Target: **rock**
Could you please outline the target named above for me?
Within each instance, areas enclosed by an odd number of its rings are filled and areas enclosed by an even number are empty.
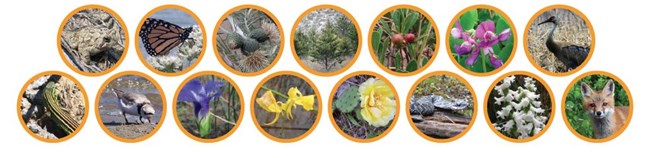
[[[27,127],[34,133],[40,133],[38,132],[42,130],[42,128],[41,127],[35,124],[30,121],[30,122],[27,123]]]
[[[59,139],[55,135],[47,131],[48,130],[38,125],[35,120],[31,120],[26,123],[27,127],[35,134],[47,139]]]
[[[26,116],[28,112],[30,107],[31,107],[32,104],[28,101],[28,99],[23,97],[21,100],[21,115]],[[35,113],[37,110],[36,106],[34,109]]]
[[[46,75],[35,80],[29,85],[28,86],[25,91],[23,97],[27,98],[29,100],[34,100],[35,98],[35,96],[38,92],[40,87],[47,82],[50,76],[51,75]]]

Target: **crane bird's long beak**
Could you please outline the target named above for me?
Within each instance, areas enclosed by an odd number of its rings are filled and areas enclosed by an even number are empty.
[[[552,16],[550,18],[538,24],[539,25],[540,25],[551,22],[555,23],[555,18],[556,17]]]

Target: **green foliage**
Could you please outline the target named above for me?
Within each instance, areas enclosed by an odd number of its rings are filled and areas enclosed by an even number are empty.
[[[430,21],[422,14],[414,10],[401,8],[394,10],[384,15],[377,23],[372,33],[371,40],[371,44],[379,63],[394,71],[402,73],[413,72],[426,65],[431,57],[432,53],[427,55],[428,54],[422,53],[426,50],[431,50],[433,53],[436,43],[435,32]],[[400,34],[405,37],[409,34],[410,33],[415,34],[415,40],[412,42],[403,42],[406,44],[395,44],[391,42],[391,37],[395,34]]]
[[[309,56],[311,57],[313,62],[317,62],[324,66],[326,71],[331,71],[335,65],[339,64],[348,59],[356,53],[358,44],[358,33],[354,24],[345,16],[341,15],[336,18],[332,21],[328,20],[323,27],[319,30],[312,28],[307,31],[297,31],[294,36],[294,47],[298,56],[302,57]]]
[[[465,29],[471,28],[475,28],[478,24],[478,15],[477,10],[471,10],[461,15],[459,19],[460,21],[461,26]],[[483,13],[482,15],[484,15]]]
[[[200,137],[203,138],[207,137],[211,132],[213,130],[211,126],[212,122],[211,123],[212,117],[210,116],[208,116],[198,122],[199,134]]]
[[[573,129],[578,133],[586,137],[593,138],[593,131],[591,122],[590,117],[588,113],[582,104],[583,100],[581,89],[581,84],[585,83],[591,87],[595,91],[601,91],[607,82],[607,81],[611,79],[614,81],[615,89],[615,106],[629,106],[628,95],[625,90],[619,82],[608,76],[602,75],[590,75],[581,79],[572,86],[567,93],[564,112],[566,113],[567,120]]]
[[[334,103],[334,107],[344,113],[348,113],[353,111],[355,107],[357,107],[359,100],[360,96],[358,91],[359,87],[349,87],[344,90],[341,96],[337,98],[337,99]]]

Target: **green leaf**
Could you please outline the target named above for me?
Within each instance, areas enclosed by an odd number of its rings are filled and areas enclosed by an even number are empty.
[[[211,132],[212,131],[211,124],[212,121],[211,120],[212,117],[209,115],[207,115],[204,119],[200,120],[199,121],[199,134],[201,138],[204,138],[208,136]]]
[[[372,46],[374,50],[378,52],[383,51],[378,49],[381,41],[380,42],[381,38],[381,28],[378,28],[378,30],[373,32],[372,35]]]
[[[478,19],[477,10],[471,10],[467,12],[460,16],[459,21],[460,19],[460,23],[464,30],[462,31],[467,30],[474,29],[474,25],[475,27],[478,22]]]
[[[334,107],[344,113],[348,113],[355,109],[359,101],[360,96],[358,91],[358,87],[347,87],[343,92],[341,96],[337,98],[337,99],[334,103]]]
[[[575,105],[572,101],[568,101],[564,104],[566,104],[566,109],[574,108],[575,106]]]
[[[406,69],[407,72],[412,72],[417,70],[418,69],[418,65],[416,60],[412,60],[407,66]]]
[[[479,9],[481,10],[477,10],[478,18],[479,21],[482,21],[491,20],[490,11],[491,10],[485,9]]]
[[[509,43],[504,46],[502,50],[501,49],[499,53],[497,53],[497,55],[504,63],[506,63],[506,62],[510,57],[512,53],[513,46],[512,43]]]
[[[391,19],[392,19],[394,24],[398,25],[402,23],[402,15],[401,13],[402,9],[399,9],[395,10],[390,13],[391,15]]]
[[[511,28],[509,24],[505,19],[502,18],[495,21],[495,32],[496,30],[495,34],[501,33],[502,31],[506,29]],[[512,36],[511,37],[512,39]]]
[[[483,64],[487,64],[488,63],[484,63],[483,59],[482,59],[484,55],[479,55],[477,58],[476,64],[475,62],[471,67],[470,65],[468,69],[474,72],[482,73],[484,72],[488,72],[492,70],[493,69],[489,66],[485,69],[483,69]],[[466,60],[461,61],[464,63],[465,61]],[[466,56],[469,57],[469,55]]]
[[[357,120],[356,122],[356,119],[351,115],[346,115],[348,114],[345,115],[348,120],[353,124],[356,126],[361,126]]]
[[[404,32],[402,33],[407,33],[407,31],[409,31],[412,27],[413,29],[414,24],[418,21],[419,17],[419,14],[416,12],[414,12],[410,14],[409,15],[406,20],[406,23],[404,27]]]
[[[381,43],[380,43],[378,55],[378,58],[381,64],[384,64],[385,59],[386,55],[386,48],[389,44],[389,40],[388,40]]]
[[[355,109],[355,115],[358,120],[365,120],[361,114],[361,109]]]
[[[401,64],[402,58],[401,53],[397,52],[395,56],[395,65],[394,65],[398,71],[402,69],[401,68],[402,62]]]
[[[418,59],[417,58],[416,53],[417,55],[418,51],[416,48],[416,44],[408,44],[407,47],[408,47],[407,52],[409,57],[410,56],[412,58],[408,60]]]
[[[427,64],[428,64],[429,59],[425,57],[423,57],[421,63],[422,67],[423,66]]]

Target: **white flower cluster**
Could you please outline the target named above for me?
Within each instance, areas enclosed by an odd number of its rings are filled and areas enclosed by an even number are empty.
[[[196,25],[192,25],[193,29],[189,36],[189,38],[181,44],[178,48],[178,53],[170,52],[170,54],[178,54],[176,55],[169,55],[161,56],[153,58],[149,58],[149,62],[155,69],[164,71],[175,72],[182,71],[188,67],[196,61],[201,52],[203,45],[203,39],[201,29]],[[175,47],[172,51],[176,51]]]
[[[512,136],[518,135],[518,139],[527,138],[538,133],[545,127],[545,123],[548,119],[548,117],[544,115],[545,109],[541,108],[541,101],[539,101],[540,95],[535,93],[537,89],[535,86],[535,82],[532,78],[528,77],[525,78],[525,85],[522,87],[516,87],[515,90],[511,89],[512,82],[515,80],[515,76],[511,76],[505,78],[500,85],[495,86],[494,90],[496,90],[498,97],[494,97],[496,105],[500,105],[503,107],[497,112],[497,119],[506,120],[508,121],[500,121],[493,124],[497,130]]]

